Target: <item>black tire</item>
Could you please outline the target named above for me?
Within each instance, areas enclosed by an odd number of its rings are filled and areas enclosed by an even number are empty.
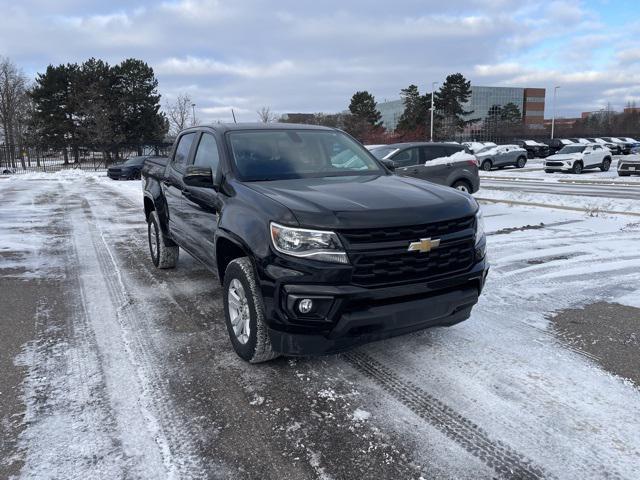
[[[450,186],[453,188],[460,191],[471,194],[472,192],[472,188],[470,184],[470,183],[465,180],[458,180],[452,185]]]
[[[518,168],[524,168],[527,162],[527,158],[523,156],[522,156],[517,159],[516,166]]]
[[[176,266],[179,256],[179,247],[168,242],[161,230],[158,216],[155,210],[149,214],[148,221],[148,237],[150,252],[153,264],[158,268],[162,269],[173,268]]]
[[[604,172],[608,171],[610,169],[611,163],[611,159],[607,157],[603,160],[601,167],[600,165],[600,168],[602,172]]]
[[[273,351],[266,324],[264,308],[262,296],[257,285],[256,277],[252,263],[248,257],[241,257],[230,262],[225,271],[223,287],[225,320],[231,343],[237,355],[241,358],[251,363],[260,363],[279,357],[278,353]],[[229,296],[231,287],[234,283],[234,279],[242,285],[247,307],[248,307],[249,327],[248,337],[245,343],[241,342],[234,330],[231,319]]]
[[[583,164],[580,162],[574,162],[571,172],[574,174],[581,174],[583,170]]]
[[[544,172],[547,173],[554,173],[554,170],[549,169],[545,169]]]
[[[492,168],[492,161],[490,160],[484,160],[481,165],[481,169],[484,171],[490,171]]]

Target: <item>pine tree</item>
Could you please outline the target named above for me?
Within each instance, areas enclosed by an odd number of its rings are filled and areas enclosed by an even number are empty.
[[[146,142],[161,142],[168,129],[168,123],[163,113],[160,112],[160,96],[157,91],[158,82],[151,67],[141,60],[133,59],[128,59],[113,68],[115,79],[113,89],[118,98],[120,117],[124,138],[127,143],[140,145]]]
[[[38,74],[30,94],[33,101],[33,121],[35,129],[42,144],[48,147],[64,149],[64,155],[65,163],[68,163],[68,154],[66,148],[73,145],[77,136],[75,119],[76,120],[75,102],[73,98],[74,84],[76,77],[77,65],[58,65],[57,67],[49,65],[44,74]]]
[[[450,138],[463,130],[466,125],[477,121],[478,119],[465,120],[466,116],[473,114],[473,111],[464,111],[464,104],[467,103],[471,95],[470,83],[461,73],[448,75],[438,92],[436,93],[434,102],[441,121],[436,123],[440,137],[446,138]]]
[[[349,108],[350,113],[359,120],[361,120],[376,128],[382,125],[380,112],[377,109],[377,104],[373,95],[366,91],[358,91],[352,96]]]
[[[403,101],[404,109],[397,126],[397,130],[406,133],[413,132],[415,135],[424,137],[425,133],[430,121],[431,95],[420,95],[419,91],[417,86],[412,84],[408,88],[402,89],[400,95]]]

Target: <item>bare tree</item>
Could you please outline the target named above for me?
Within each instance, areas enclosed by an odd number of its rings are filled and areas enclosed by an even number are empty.
[[[270,107],[266,106],[262,106],[256,113],[258,114],[259,121],[263,123],[271,123],[276,121],[277,120],[277,116],[271,112],[271,111]]]
[[[0,57],[0,125],[4,142],[9,148],[9,157],[14,161],[15,149],[22,147],[23,140],[24,122],[29,104],[27,94],[27,86],[28,82],[27,78],[19,68],[8,58]]]
[[[176,135],[182,130],[196,123],[196,120],[193,116],[193,109],[191,97],[187,93],[183,94],[179,94],[174,103],[167,103],[166,108],[168,118],[170,126],[170,132],[172,135]]]

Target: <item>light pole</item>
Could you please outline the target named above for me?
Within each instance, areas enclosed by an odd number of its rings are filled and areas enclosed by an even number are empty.
[[[434,94],[435,86],[439,83],[437,82],[432,82],[431,102],[430,115],[430,142],[433,142],[434,116]]]
[[[192,110],[192,123],[194,126],[196,122],[195,111],[196,104],[194,103],[191,104]]]
[[[551,131],[551,139],[555,138],[554,137],[555,120],[556,110],[556,103],[557,91],[560,87],[561,86],[556,86],[554,87],[553,108],[552,116]]]

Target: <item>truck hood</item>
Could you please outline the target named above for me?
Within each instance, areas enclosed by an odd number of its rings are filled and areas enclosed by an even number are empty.
[[[244,183],[250,188],[287,207],[303,227],[333,229],[401,226],[416,225],[458,218],[474,214],[477,208],[475,200],[468,195],[447,187],[437,185],[417,179],[392,175],[381,176],[352,176],[286,180]]]
[[[549,156],[545,158],[545,161],[571,161],[578,160],[582,158],[582,155],[578,153],[574,153],[576,154],[557,154]]]

